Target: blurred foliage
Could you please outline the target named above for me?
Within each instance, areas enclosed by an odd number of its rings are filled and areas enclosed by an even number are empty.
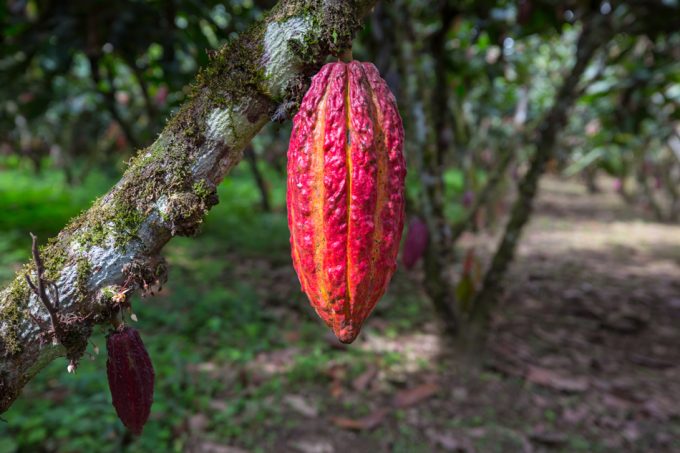
[[[0,16],[2,57],[0,61],[0,129],[0,144],[4,144],[5,153],[20,153],[30,158],[39,170],[42,160],[49,155],[53,163],[64,170],[70,183],[78,183],[93,166],[115,167],[136,148],[152,139],[161,128],[164,120],[181,102],[185,95],[184,87],[191,81],[198,68],[208,62],[207,50],[218,47],[256,20],[272,2],[235,1],[226,3],[213,0],[185,0],[140,1],[134,0],[98,1],[7,0],[6,12]]]

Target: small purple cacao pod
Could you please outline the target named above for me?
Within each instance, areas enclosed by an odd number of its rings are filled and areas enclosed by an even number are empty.
[[[470,208],[472,205],[475,196],[473,191],[469,190],[466,190],[464,194],[462,200],[462,205],[466,208]]]
[[[107,367],[108,380],[113,404],[120,419],[125,426],[136,435],[140,435],[149,416],[153,400],[154,382],[154,371],[152,363],[139,334],[134,328],[124,326],[107,335],[107,350],[108,354]]]
[[[427,225],[421,219],[414,217],[409,224],[402,252],[402,263],[406,269],[411,269],[424,254],[428,244],[429,236]]]

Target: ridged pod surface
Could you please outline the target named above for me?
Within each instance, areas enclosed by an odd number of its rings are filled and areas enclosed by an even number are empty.
[[[403,154],[403,128],[394,97],[373,64],[353,61],[349,63],[338,62],[325,65],[314,78],[295,117],[288,153],[288,176],[287,205],[293,263],[302,287],[316,312],[334,332],[341,342],[350,343],[356,338],[364,321],[383,294],[396,268],[396,261],[404,220],[404,182],[406,170]]]
[[[154,380],[154,370],[149,356],[138,332],[133,328],[124,326],[107,335],[107,375],[113,404],[120,419],[127,428],[136,435],[140,435],[149,416],[153,400]]]

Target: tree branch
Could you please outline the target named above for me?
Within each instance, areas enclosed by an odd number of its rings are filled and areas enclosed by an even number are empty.
[[[123,118],[118,109],[115,97],[115,91],[114,78],[111,67],[107,68],[107,81],[109,85],[109,90],[103,90],[100,86],[102,79],[102,71],[100,65],[100,58],[97,56],[90,56],[90,72],[95,88],[102,96],[105,104],[109,113],[113,119],[120,127],[129,145],[136,148],[140,145],[135,137],[130,124]]]
[[[69,332],[69,342],[51,346],[40,341],[40,329],[31,318],[46,320],[49,315],[28,286],[25,276],[35,271],[35,264],[27,264],[0,294],[0,414],[9,407],[29,380],[56,357],[82,355],[93,324],[107,322],[115,311],[122,292],[142,288],[163,277],[165,266],[157,254],[173,235],[190,235],[195,232],[207,210],[217,202],[216,187],[226,174],[242,158],[242,150],[269,119],[279,104],[300,99],[311,75],[330,54],[336,55],[351,45],[352,36],[376,0],[283,0],[258,24],[216,53],[209,66],[199,73],[189,99],[167,125],[153,144],[139,152],[120,181],[89,210],[73,221],[41,249],[45,278],[55,283],[61,296],[60,315],[79,320]]]
[[[514,149],[505,149],[503,155],[490,176],[484,187],[479,193],[474,202],[462,219],[452,226],[452,244],[455,244],[462,235],[473,223],[479,211],[488,201],[491,196],[495,191],[500,182],[502,181],[506,171],[515,156]]]

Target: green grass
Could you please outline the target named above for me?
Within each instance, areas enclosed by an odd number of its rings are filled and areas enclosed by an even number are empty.
[[[22,451],[86,451],[111,452],[182,451],[188,439],[187,419],[201,412],[211,420],[203,436],[221,443],[267,450],[277,446],[276,430],[298,423],[284,415],[282,397],[299,389],[329,384],[326,371],[331,364],[345,364],[355,377],[370,363],[380,361],[387,366],[401,362],[400,354],[334,350],[324,339],[327,329],[313,315],[295,281],[285,283],[296,288],[291,298],[266,290],[272,283],[271,268],[290,266],[289,237],[285,212],[285,183],[279,174],[267,172],[275,208],[272,213],[259,212],[259,195],[246,167],[237,167],[219,189],[220,204],[211,210],[197,238],[176,238],[163,250],[170,266],[169,283],[158,297],[143,299],[136,297],[131,304],[140,321],[134,325],[140,332],[152,358],[156,373],[155,399],[150,420],[141,438],[130,440],[112,408],[105,376],[105,327],[97,328],[91,342],[99,348],[100,355],[84,357],[75,375],[68,375],[64,358],[56,360],[27,385],[23,393],[0,422],[0,453]],[[113,183],[94,174],[82,187],[66,187],[60,174],[49,171],[39,178],[16,167],[0,171],[0,208],[8,214],[0,217],[0,283],[11,278],[16,267],[29,257],[29,231],[36,232],[45,242]],[[378,315],[390,314],[401,321],[390,326],[389,338],[423,318],[422,304],[413,304],[408,293],[398,291],[388,295]],[[293,346],[297,352],[280,372],[258,378],[250,368],[261,354],[275,354]],[[283,314],[271,307],[271,298],[276,306],[301,306],[303,311],[287,310]],[[291,343],[284,334],[293,332],[298,336]],[[218,371],[200,371],[208,364]],[[404,449],[413,444],[405,440]]]

